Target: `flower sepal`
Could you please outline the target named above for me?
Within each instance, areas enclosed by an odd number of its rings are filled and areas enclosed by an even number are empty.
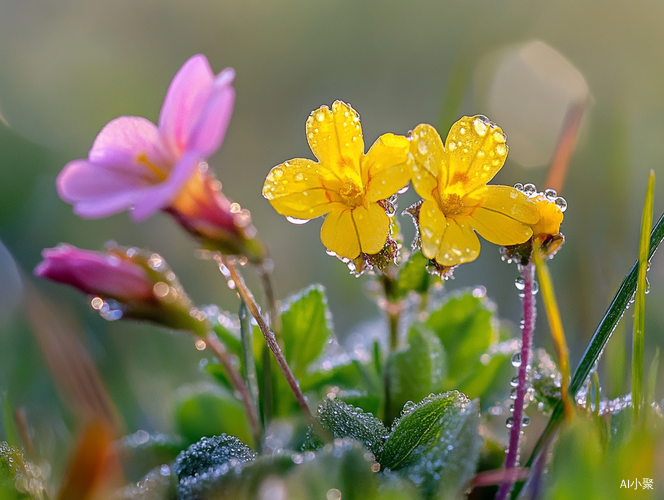
[[[257,235],[257,231],[253,225],[250,212],[239,205],[230,201],[221,191],[221,184],[209,170],[206,163],[201,163],[196,174],[189,180],[180,193],[166,210],[185,230],[198,240],[204,250],[218,251],[223,254],[243,256],[253,263],[260,264],[265,260],[265,250]]]

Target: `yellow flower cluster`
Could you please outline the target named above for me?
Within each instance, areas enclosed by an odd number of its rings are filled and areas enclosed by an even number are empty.
[[[307,159],[294,159],[274,167],[268,174],[262,193],[279,213],[290,218],[308,220],[327,214],[321,230],[322,244],[340,257],[355,259],[361,254],[375,254],[383,250],[389,235],[389,219],[381,202],[396,193],[411,180],[416,191],[423,199],[419,214],[419,227],[423,255],[446,267],[474,261],[479,254],[480,244],[475,232],[490,242],[500,245],[514,245],[526,242],[536,231],[558,231],[563,212],[555,213],[556,207],[534,202],[522,192],[512,187],[486,185],[504,165],[508,150],[502,130],[483,116],[465,117],[454,124],[444,144],[436,129],[426,124],[419,125],[406,137],[387,133],[379,137],[366,155],[358,112],[347,104],[337,100],[330,109],[324,106],[313,112],[306,123],[307,140],[318,162]],[[541,221],[538,205],[545,209],[546,221]]]

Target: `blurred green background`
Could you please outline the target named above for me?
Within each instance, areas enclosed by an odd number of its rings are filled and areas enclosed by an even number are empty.
[[[156,121],[169,82],[182,63],[194,53],[205,53],[216,73],[228,65],[237,69],[235,113],[221,150],[210,160],[227,196],[251,210],[255,224],[274,257],[278,296],[283,297],[316,281],[327,287],[337,333],[342,336],[380,313],[363,290],[369,278],[355,279],[338,260],[327,256],[319,239],[320,219],[299,227],[288,223],[259,194],[269,168],[293,157],[312,157],[303,131],[309,112],[338,98],[350,103],[361,113],[366,149],[383,132],[405,134],[422,121],[438,125],[443,138],[452,122],[464,114],[484,114],[505,129],[511,154],[494,183],[534,182],[541,190],[565,114],[573,102],[586,97],[588,103],[563,193],[569,204],[562,229],[568,241],[551,264],[574,366],[621,280],[635,259],[642,204],[649,169],[664,174],[664,4],[658,1],[625,2],[612,0],[504,1],[336,1],[102,0],[0,0],[0,239],[8,252],[0,247],[0,385],[15,406],[24,406],[47,455],[65,441],[72,418],[58,401],[36,341],[32,337],[20,291],[22,279],[35,285],[78,325],[77,334],[92,356],[129,429],[170,430],[175,387],[204,378],[198,369],[199,354],[185,335],[166,333],[145,325],[107,324],[95,316],[78,293],[30,278],[42,249],[63,242],[98,250],[106,240],[148,248],[164,255],[195,302],[235,311],[238,303],[210,262],[193,259],[194,245],[168,217],[160,214],[139,225],[131,223],[126,213],[98,221],[79,220],[57,195],[53,181],[65,162],[85,156],[102,125],[120,115],[140,115]],[[520,304],[513,283],[517,270],[500,261],[497,248],[485,242],[478,262],[458,268],[448,290],[483,283],[504,317],[517,324]],[[647,315],[646,365],[664,338],[664,258],[660,255],[653,260]],[[609,397],[624,392],[630,379],[620,361],[631,352],[624,337],[612,340],[612,365],[603,378]],[[537,344],[551,346],[543,310],[538,321]],[[664,209],[663,177],[655,190],[655,220]],[[413,189],[400,199],[400,210],[416,199]],[[400,218],[408,242],[414,233],[408,218]],[[621,329],[631,331],[630,310]]]

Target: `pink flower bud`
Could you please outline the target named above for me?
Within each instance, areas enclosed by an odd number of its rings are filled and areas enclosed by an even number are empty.
[[[105,253],[79,249],[69,245],[63,245],[43,251],[44,260],[33,270],[36,276],[71,286],[92,297],[91,304],[107,321],[125,318],[150,321],[174,329],[190,331],[197,335],[205,335],[209,325],[194,307],[182,288],[177,278],[161,256],[136,249],[109,244]]]
[[[152,289],[153,285],[145,269],[134,263],[128,258],[123,258],[115,254],[102,254],[94,251],[84,250],[68,245],[63,244],[55,248],[45,249],[42,253],[44,260],[33,270],[36,276],[60,283],[69,285],[89,295],[98,295],[124,302],[152,300],[153,295]]]

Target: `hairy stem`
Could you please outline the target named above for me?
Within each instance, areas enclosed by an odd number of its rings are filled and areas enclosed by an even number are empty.
[[[525,396],[527,388],[527,374],[536,315],[536,301],[532,292],[533,288],[535,267],[532,263],[523,267],[522,276],[524,281],[523,314],[524,323],[522,333],[521,360],[517,373],[518,381],[514,403],[514,412],[512,418],[512,426],[510,430],[509,444],[504,464],[504,469],[514,469],[518,457]],[[495,500],[505,500],[513,487],[513,481],[502,482]]]
[[[272,352],[300,407],[307,418],[311,420],[312,416],[303,394],[286,360],[274,334],[270,329],[262,316],[258,305],[244,280],[235,267],[226,256],[222,256],[221,261],[227,268],[238,292],[245,303],[248,309],[258,324],[259,328],[265,339],[268,346]]]
[[[214,353],[224,367],[234,388],[239,394],[245,408],[255,442],[256,447],[261,443],[262,431],[260,425],[257,410],[252,398],[250,392],[240,374],[233,364],[226,348],[214,332],[210,331],[205,338],[208,346]]]
[[[244,365],[244,374],[254,406],[258,409],[259,401],[259,395],[255,361],[253,351],[253,343],[252,328],[250,324],[245,302],[241,301],[239,311],[239,315],[243,357]]]

